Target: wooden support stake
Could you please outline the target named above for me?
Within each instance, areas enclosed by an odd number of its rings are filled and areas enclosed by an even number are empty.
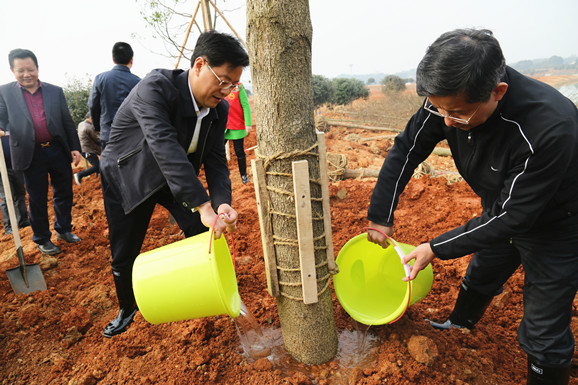
[[[327,250],[328,269],[334,274],[338,273],[339,271],[338,267],[335,261],[332,236],[329,190],[329,180],[328,176],[326,147],[325,134],[322,132],[317,132],[318,145],[319,151],[320,182],[321,186],[324,223],[325,238]]]
[[[301,267],[301,273],[303,300],[304,304],[310,304],[318,302],[317,281],[315,262],[315,253],[313,235],[311,200],[308,164],[306,160],[292,162],[293,178],[298,240],[299,246],[299,255]]]
[[[277,266],[275,250],[273,240],[273,233],[269,213],[269,201],[266,189],[266,182],[263,161],[259,159],[251,161],[254,179],[254,184],[260,225],[263,250],[268,291],[271,296],[275,297],[279,296],[279,284],[277,270]]]

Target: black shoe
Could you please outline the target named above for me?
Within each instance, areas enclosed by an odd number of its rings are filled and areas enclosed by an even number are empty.
[[[59,248],[50,241],[45,242],[47,243],[37,245],[38,249],[44,254],[51,255],[55,255],[60,253],[61,251]]]
[[[56,237],[59,239],[61,239],[69,243],[76,243],[81,241],[81,239],[77,236],[74,234],[70,232],[65,232],[67,233],[57,233]]]
[[[242,175],[241,177],[243,185],[244,184],[246,184],[250,182],[249,177],[246,175]]]
[[[121,308],[116,318],[109,323],[105,328],[103,333],[103,337],[110,338],[115,335],[123,333],[132,322],[135,315],[138,309],[135,304],[134,307],[126,309]]]
[[[4,232],[5,232],[6,235],[11,235],[13,233],[12,228],[5,228]]]
[[[22,229],[23,228],[29,227],[30,226],[30,222],[27,220],[18,225],[18,227]]]

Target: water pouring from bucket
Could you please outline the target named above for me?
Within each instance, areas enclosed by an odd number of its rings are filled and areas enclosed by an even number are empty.
[[[403,265],[400,260],[414,249],[414,246],[400,243],[387,236],[390,244],[386,249],[367,240],[367,232],[356,236],[347,242],[340,251],[336,260],[340,272],[334,276],[334,286],[337,297],[345,311],[355,320],[366,325],[378,325],[391,323],[397,321],[405,312],[409,306],[424,298],[431,288],[433,281],[433,271],[430,263],[414,280],[405,282],[401,279],[409,276],[410,266],[414,263]]]
[[[137,304],[142,315],[149,323],[156,324],[226,314],[234,318],[239,316],[241,304],[233,260],[224,236],[213,240],[213,230],[140,254],[135,261],[133,269],[133,288]]]

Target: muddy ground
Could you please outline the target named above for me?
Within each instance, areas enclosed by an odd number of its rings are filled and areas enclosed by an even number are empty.
[[[117,302],[111,273],[106,223],[99,180],[93,176],[74,186],[74,232],[84,240],[73,246],[52,238],[63,252],[55,257],[42,256],[31,240],[31,228],[21,230],[26,261],[41,264],[48,290],[27,295],[15,295],[6,276],[0,278],[0,384],[6,384],[294,384],[525,384],[526,356],[518,346],[516,335],[522,312],[523,271],[519,269],[506,284],[503,293],[495,299],[477,327],[471,331],[454,330],[447,332],[433,331],[424,319],[445,320],[451,311],[469,257],[448,261],[433,261],[434,284],[426,298],[410,307],[402,319],[392,325],[371,326],[365,348],[357,350],[363,331],[344,311],[333,294],[336,321],[340,338],[340,352],[333,362],[311,367],[294,362],[283,353],[275,299],[267,294],[259,226],[253,183],[241,184],[234,157],[231,161],[234,205],[241,215],[239,230],[235,237],[239,291],[242,299],[277,352],[266,358],[254,358],[243,351],[233,319],[225,315],[158,325],[150,325],[139,313],[128,331],[111,339],[102,338],[102,329],[117,314]],[[445,179],[426,176],[411,181],[401,199],[398,210],[395,237],[400,242],[417,245],[466,221],[480,212],[479,200],[464,182],[448,185]],[[331,182],[330,189],[333,234],[335,253],[367,223],[365,216],[375,178]],[[328,151],[347,155],[350,168],[379,168],[392,140],[358,141],[345,140],[350,135],[373,135],[358,129],[334,127],[327,133]],[[142,251],[149,250],[182,239],[179,229],[170,223],[166,210],[157,207]],[[0,234],[0,270],[16,266],[13,238]],[[451,169],[451,158],[432,157],[431,162],[439,169]],[[570,384],[578,384],[578,360],[576,356]],[[247,138],[246,149],[256,145],[254,132]],[[574,334],[578,332],[576,316],[572,324]],[[250,159],[255,155],[251,149],[248,153]]]

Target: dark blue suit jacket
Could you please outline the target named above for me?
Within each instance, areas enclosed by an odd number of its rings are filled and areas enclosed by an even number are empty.
[[[203,164],[212,205],[216,208],[223,203],[231,204],[231,185],[224,144],[224,134],[227,122],[229,104],[225,101],[219,103],[202,121],[197,150],[188,156],[186,152],[192,139],[197,118],[188,84],[188,71],[178,70],[154,70],[136,85],[120,107],[114,119],[108,143],[100,158],[101,171],[122,204],[124,211],[128,213],[167,184],[173,196],[183,207],[192,209],[210,200],[202,183],[197,176]]]
[[[93,124],[96,130],[100,132],[100,139],[103,141],[108,141],[113,120],[118,109],[126,97],[135,85],[140,81],[139,77],[131,73],[127,66],[117,64],[109,71],[100,74],[96,76],[89,98],[88,104],[91,114]]]
[[[35,132],[31,115],[28,109],[22,90],[17,82],[13,82],[0,86],[0,129],[5,130],[8,125],[10,126],[10,141],[12,165],[15,170],[27,170],[31,164],[36,146],[35,139]],[[80,143],[74,123],[70,114],[62,88],[44,82],[41,83],[44,106],[48,129],[53,138],[64,148],[70,162],[72,161],[71,150],[81,151]]]

